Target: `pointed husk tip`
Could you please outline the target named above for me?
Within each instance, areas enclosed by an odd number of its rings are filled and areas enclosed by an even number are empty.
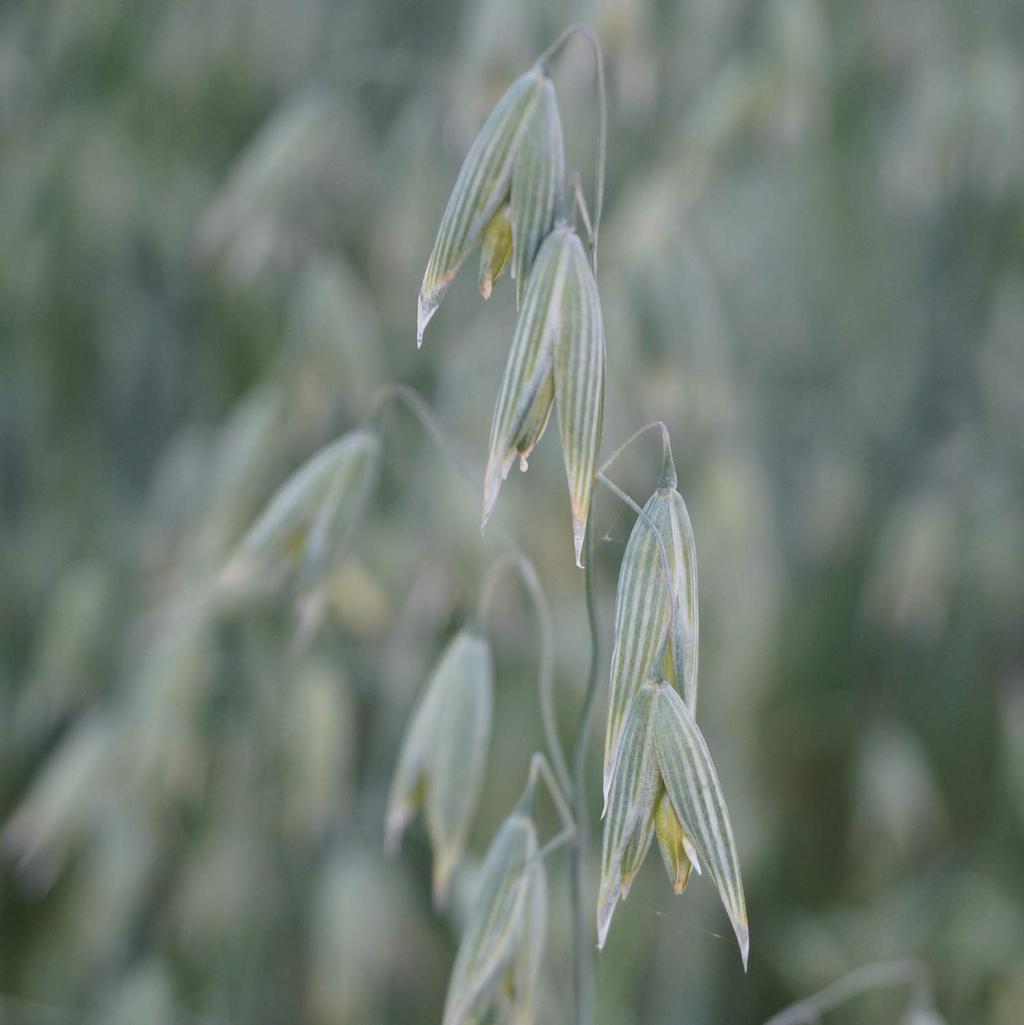
[[[489,520],[493,513],[502,484],[507,478],[517,454],[514,450],[505,454],[500,460],[492,458],[489,462],[485,472],[482,513],[480,530],[482,535]]]
[[[603,949],[610,927],[612,917],[620,895],[618,879],[614,879],[610,886],[602,887],[598,899],[597,916],[598,950]]]
[[[749,931],[748,926],[744,923],[734,923],[734,929],[738,943],[741,955],[744,973],[748,971],[749,941]]]
[[[586,531],[586,519],[574,513],[572,527],[576,568],[583,569],[582,554]]]
[[[417,348],[421,347],[426,328],[436,311],[447,288],[446,283],[428,293],[422,290],[419,294],[417,308]]]

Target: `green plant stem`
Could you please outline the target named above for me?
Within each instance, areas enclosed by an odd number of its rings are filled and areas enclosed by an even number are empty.
[[[574,743],[572,759],[573,775],[572,806],[577,829],[574,843],[570,846],[570,889],[574,952],[574,1001],[576,1025],[589,1025],[591,1018],[590,1001],[591,945],[587,938],[590,934],[583,897],[583,879],[589,830],[586,808],[586,740],[598,680],[600,657],[600,636],[596,597],[592,511],[587,526],[587,552],[585,564],[585,589],[591,652],[589,672]]]
[[[558,782],[565,794],[570,794],[572,787],[568,763],[558,732],[554,698],[554,640],[550,610],[533,563],[516,546],[510,533],[497,523],[498,529],[514,548],[494,564],[482,587],[479,612],[482,620],[497,575],[508,563],[516,567],[531,599],[537,617],[541,643],[541,654],[538,684],[542,721],[545,737]],[[426,402],[412,387],[396,382],[388,382],[378,390],[371,403],[370,419],[376,419],[389,401],[398,401],[411,411],[439,451],[454,467],[470,488],[477,494],[476,478],[458,457],[452,444]]]
[[[521,552],[513,551],[502,556],[492,564],[482,584],[479,606],[479,617],[483,622],[491,601],[498,577],[507,567],[516,569],[527,591],[536,615],[540,639],[540,653],[538,679],[538,689],[543,729],[555,775],[561,791],[567,798],[572,788],[567,761],[558,730],[554,696],[554,640],[550,608],[532,561]]]
[[[371,402],[370,421],[378,418],[384,406],[391,401],[397,401],[404,405],[414,415],[440,452],[451,464],[474,492],[479,492],[478,479],[462,461],[431,410],[420,394],[410,386],[397,382],[387,382],[378,389]]]
[[[913,958],[875,963],[862,966],[813,995],[786,1008],[770,1018],[764,1025],[818,1025],[823,1015],[856,996],[877,989],[903,985],[910,986],[917,1005],[924,1007],[930,1003],[930,986],[927,973],[923,965],[917,960]]]
[[[660,420],[655,420],[649,422],[638,429],[610,455],[598,469],[597,474],[604,474],[610,467],[632,443],[648,431],[655,429],[660,431],[662,441],[663,459],[671,460],[671,440],[666,424]]]
[[[538,856],[542,859],[565,844],[571,842],[576,834],[577,828],[565,792],[558,782],[547,760],[541,752],[535,752],[531,760],[528,781],[528,785],[533,787],[538,779],[543,779],[562,825],[562,830],[538,851]]]

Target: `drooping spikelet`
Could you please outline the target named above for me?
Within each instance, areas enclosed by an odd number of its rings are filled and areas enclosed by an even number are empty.
[[[489,645],[483,636],[465,629],[455,635],[442,656],[406,729],[389,796],[386,823],[386,847],[396,851],[405,828],[421,805],[425,806],[426,821],[434,856],[434,895],[437,906],[445,902],[452,873],[460,858],[482,787],[491,728],[493,701],[493,671]]]
[[[488,462],[485,474],[482,526],[490,517],[503,481],[517,457],[524,471],[530,454],[544,432],[552,407],[556,405],[570,497],[575,560],[580,565],[603,418],[605,355],[603,320],[596,282],[581,241],[573,229],[561,224],[548,235],[538,253],[530,277],[506,366],[492,422]]]
[[[517,302],[521,300],[536,252],[553,225],[556,207],[564,185],[564,148],[553,83],[540,66],[533,66],[510,86],[484,123],[467,154],[443,214],[419,293],[417,320],[417,345],[421,344],[425,328],[436,311],[463,261],[476,245],[484,240],[485,252],[481,272],[481,291],[486,299],[506,260],[494,261],[493,255],[504,228],[500,218],[506,218],[511,236],[512,274],[517,284]]]
[[[611,777],[603,835],[602,864],[597,913],[598,943],[603,946],[618,899],[625,898],[656,831],[677,893],[689,877],[690,866],[706,869],[717,888],[731,922],[746,966],[749,944],[746,909],[737,853],[721,786],[706,743],[690,711],[674,687],[651,676],[633,696],[622,730]]]

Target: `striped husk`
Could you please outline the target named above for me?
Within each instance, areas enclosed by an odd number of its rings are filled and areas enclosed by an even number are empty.
[[[650,673],[657,668],[658,674],[682,691],[692,713],[695,709],[697,692],[698,618],[696,549],[692,527],[684,501],[675,487],[675,474],[670,465],[663,485],[652,495],[634,524],[622,559],[617,588],[610,682],[610,696],[604,755],[604,792],[607,799],[615,753],[626,712],[637,690]],[[663,543],[671,580],[666,580],[662,551],[654,532],[655,528]]]
[[[524,471],[530,454],[544,432],[553,402],[557,406],[564,460],[570,494],[575,560],[580,564],[603,418],[605,355],[603,323],[596,282],[581,241],[572,229],[563,225],[551,232],[542,244],[532,270],[494,412],[484,486],[482,526],[489,520],[501,486],[517,456]]]
[[[376,478],[380,454],[380,440],[376,432],[364,427],[349,432],[320,450],[304,464],[280,487],[243,539],[223,574],[224,581],[273,586],[290,578],[300,590],[310,591],[321,585],[339,563],[359,521]]]
[[[445,209],[421,285],[417,316],[417,344],[422,342],[423,333],[466,256],[483,239],[488,228],[501,228],[493,220],[507,203],[512,237],[512,274],[517,282],[517,302],[521,299],[538,246],[551,229],[565,177],[562,134],[553,84],[541,67],[535,66],[518,78],[505,93],[483,125],[466,156]],[[481,270],[481,293],[487,298],[504,262],[490,270],[491,257],[485,252]]]
[[[724,797],[707,745],[685,702],[671,685],[650,678],[636,692],[624,723],[614,765],[607,804],[597,916],[599,946],[603,946],[617,901],[625,897],[655,832],[676,892],[682,891],[692,867],[705,867],[717,888],[730,919],[746,966],[749,946],[746,909],[737,853]]]
[[[678,819],[693,845],[702,865],[714,881],[734,929],[745,968],[748,959],[749,937],[744,894],[738,858],[729,817],[719,780],[705,740],[695,720],[679,694],[671,686],[663,685],[658,689],[658,711],[655,718],[654,743],[660,773],[668,796]]]
[[[605,361],[605,345],[603,320],[596,279],[579,237],[573,233],[570,239],[570,259],[567,284],[562,304],[562,337],[556,350],[554,371],[556,400],[565,467],[569,486],[575,562],[582,567],[582,551],[603,424]]]
[[[510,990],[518,1021],[526,1021],[533,1002],[542,951],[546,911],[546,887],[543,863],[539,857],[536,830],[531,818],[517,811],[508,817],[494,837],[481,870],[478,894],[459,948],[448,989],[442,1025],[468,1025],[482,1020],[503,985]]]
[[[513,240],[512,275],[516,282],[517,306],[521,306],[530,270],[542,242],[552,229],[556,209],[565,179],[563,135],[553,83],[546,77],[538,99],[534,122],[522,139],[513,170],[510,194],[510,216]]]
[[[598,945],[603,946],[618,899],[626,895],[653,838],[655,801],[658,795],[659,779],[653,739],[656,691],[651,687],[645,687],[638,692],[630,708],[619,747],[603,831],[601,872],[597,911]]]

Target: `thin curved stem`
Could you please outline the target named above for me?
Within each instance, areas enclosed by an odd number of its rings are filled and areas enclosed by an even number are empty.
[[[570,178],[570,182],[575,198],[575,204],[583,223],[588,239],[593,240],[594,232],[593,224],[590,217],[582,187],[581,178],[578,172],[573,172]]]
[[[526,556],[517,549],[495,562],[483,583],[478,611],[482,621],[489,604],[497,576],[508,564],[515,565],[528,592],[536,613],[541,641],[540,667],[538,684],[543,728],[546,742],[563,790],[569,792],[571,785],[568,762],[558,734],[553,685],[554,644],[550,610],[534,566]],[[477,490],[475,478],[458,457],[436,418],[419,393],[407,385],[390,381],[378,390],[371,404],[371,419],[377,416],[388,401],[399,401],[414,414],[442,455],[448,459],[472,489]],[[512,542],[511,535],[499,526],[499,530]]]
[[[648,431],[657,428],[661,431],[663,459],[672,462],[671,438],[666,424],[660,420],[655,420],[649,422],[638,429],[624,442],[618,446],[597,470],[598,474],[605,473],[610,467],[632,443]]]
[[[593,29],[581,23],[575,23],[565,29],[549,47],[539,57],[537,63],[545,68],[558,56],[575,33],[582,35],[590,45],[594,56],[598,89],[599,123],[595,162],[595,198],[593,228],[590,239],[593,268],[596,276],[597,263],[598,234],[603,211],[605,185],[607,142],[607,102],[602,49],[599,39]]]
[[[609,491],[626,504],[642,519],[654,536],[659,552],[668,600],[669,612],[664,633],[659,644],[659,652],[654,664],[659,664],[669,637],[674,635],[676,611],[676,604],[673,586],[673,581],[666,547],[660,532],[649,514],[630,496],[615,484],[603,472],[599,471],[595,474],[595,479],[606,487]]]
[[[536,616],[540,638],[540,649],[538,687],[542,721],[546,742],[561,791],[567,794],[570,790],[571,784],[567,761],[558,731],[554,697],[554,641],[550,608],[534,566],[527,556],[519,552],[510,552],[502,556],[491,565],[482,583],[478,611],[481,622],[485,620],[500,575],[508,568],[516,569],[527,591]]]
[[[825,1014],[850,999],[875,989],[903,985],[912,987],[914,998],[924,1004],[930,1003],[930,986],[927,973],[923,965],[915,959],[910,958],[901,960],[873,963],[858,968],[815,994],[788,1007],[768,1019],[765,1025],[817,1025]]]
[[[576,840],[570,851],[570,887],[574,944],[574,1001],[577,1025],[588,1025],[591,1019],[590,1006],[590,943],[587,938],[589,934],[583,900],[583,876],[588,836],[588,822],[586,810],[586,739],[598,680],[600,661],[600,635],[596,596],[592,508],[586,529],[587,549],[585,569],[585,592],[591,648],[590,667],[573,749],[573,809],[577,826]]]
[[[572,814],[565,792],[558,782],[547,760],[541,752],[535,752],[531,760],[529,777],[530,785],[534,785],[538,777],[544,781],[563,827],[561,831],[548,841],[538,852],[539,857],[544,858],[558,848],[572,841],[577,831],[576,822]]]
[[[473,491],[479,491],[477,478],[461,460],[430,408],[417,391],[409,386],[398,382],[388,382],[380,387],[373,397],[369,419],[378,418],[383,407],[390,401],[400,401],[416,417],[441,454],[449,460]]]
[[[443,457],[448,460],[472,492],[479,498],[481,493],[479,483],[483,475],[474,473],[460,458],[445,431],[421,395],[410,386],[397,382],[388,382],[380,387],[373,397],[368,421],[378,418],[383,407],[390,401],[399,401],[414,415]],[[496,530],[509,544],[518,549],[513,533],[502,523],[502,515],[496,512],[489,522],[493,523]]]

